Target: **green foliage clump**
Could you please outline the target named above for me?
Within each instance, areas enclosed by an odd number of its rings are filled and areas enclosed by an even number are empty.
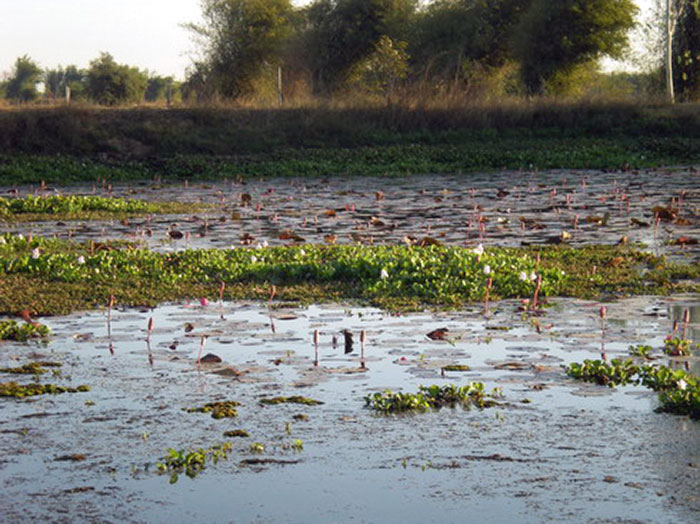
[[[634,17],[638,9],[632,0],[560,0],[553,2],[546,0],[533,0],[523,14],[515,33],[513,52],[520,63],[522,78],[528,92],[532,94],[542,94],[547,84],[556,74],[567,73],[579,66],[605,55],[619,58],[628,44],[627,32],[635,25]]]
[[[32,338],[42,338],[47,337],[50,333],[50,328],[42,324],[25,322],[21,326],[14,320],[5,320],[0,322],[0,340],[26,341]]]
[[[266,405],[274,405],[286,403],[290,403],[308,405],[319,405],[324,403],[317,400],[302,396],[281,396],[270,398],[262,398],[260,401],[261,404]]]
[[[180,474],[184,472],[189,478],[194,478],[205,468],[208,461],[216,463],[221,459],[226,459],[232,448],[231,443],[225,442],[206,449],[201,448],[197,449],[181,450],[177,450],[172,448],[168,450],[168,455],[155,465],[160,473],[170,473],[170,483],[173,484],[177,482]]]
[[[19,103],[32,101],[38,97],[37,85],[41,79],[41,69],[28,55],[24,55],[16,60],[11,76],[6,85],[6,97]]]
[[[240,429],[234,429],[236,430],[231,430],[224,432],[224,436],[227,437],[233,437],[246,438],[250,436],[249,434],[246,430]]]
[[[364,397],[367,406],[376,411],[386,414],[408,412],[424,412],[430,409],[438,409],[445,406],[453,407],[459,405],[466,408],[472,406],[483,408],[498,405],[495,399],[501,397],[499,389],[495,389],[489,394],[485,392],[484,383],[474,382],[464,386],[457,386],[453,384],[442,386],[433,385],[429,386],[420,386],[418,393],[404,393],[387,390],[369,395]]]
[[[612,359],[610,363],[599,360],[590,360],[586,359],[583,364],[573,363],[566,368],[567,374],[574,378],[588,382],[592,382],[610,387],[625,385],[636,382],[640,368],[630,359],[626,360],[616,359]]]
[[[143,100],[148,81],[147,75],[136,68],[121,64],[117,64],[113,57],[108,53],[101,53],[99,57],[91,62],[86,73],[87,89],[89,97],[98,104],[113,106],[126,103],[137,103]]]
[[[219,401],[215,402],[207,403],[200,407],[194,408],[186,408],[186,412],[192,412],[211,413],[212,418],[216,419],[237,417],[238,413],[236,407],[242,405],[238,402],[234,401]]]
[[[119,198],[108,198],[96,196],[81,196],[77,195],[63,196],[58,195],[50,196],[39,196],[29,195],[24,198],[8,198],[0,197],[0,216],[6,215],[27,213],[42,214],[77,213],[87,211],[104,211],[124,213],[157,213],[161,207],[156,203],[152,203],[140,200]]]
[[[582,364],[574,363],[566,367],[566,371],[569,376],[581,380],[609,386],[631,384],[644,386],[657,392],[660,405],[658,410],[681,415],[687,415],[693,418],[700,418],[700,382],[697,377],[680,369],[674,370],[666,366],[655,366],[649,364],[638,366],[631,360],[612,359],[610,363],[594,360],[585,360]]]
[[[9,397],[22,398],[30,396],[36,396],[46,394],[55,394],[85,392],[90,391],[90,386],[86,385],[82,385],[75,387],[58,386],[51,384],[43,384],[33,383],[22,385],[14,381],[0,383],[0,397]]]
[[[57,362],[43,361],[32,362],[16,367],[0,368],[1,373],[21,374],[40,375],[45,373],[49,370],[45,369],[51,367],[55,368],[63,365]]]
[[[682,337],[673,337],[669,335],[664,341],[664,346],[663,350],[665,354],[673,356],[686,356],[691,354],[691,350],[693,346],[693,341]]]

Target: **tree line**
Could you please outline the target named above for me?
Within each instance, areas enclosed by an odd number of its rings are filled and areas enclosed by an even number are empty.
[[[5,98],[18,103],[26,103],[36,101],[40,96],[38,85],[43,83],[44,89],[43,97],[51,101],[81,101],[110,106],[132,103],[166,101],[173,101],[178,94],[179,84],[171,77],[165,77],[144,71],[132,66],[117,63],[109,53],[101,53],[85,70],[73,65],[43,70],[33,59],[26,55],[16,59],[9,79],[0,83],[0,94]]]
[[[406,93],[434,96],[457,93],[464,95],[576,95],[596,77],[600,57],[623,58],[629,47],[629,32],[636,24],[637,7],[632,0],[436,0],[315,0],[305,7],[295,7],[290,0],[201,0],[203,22],[186,26],[197,37],[201,52],[181,84],[116,62],[109,54],[101,54],[84,72],[73,66],[42,72],[28,56],[18,59],[11,77],[3,86],[6,98],[28,101],[37,95],[31,91],[42,74],[48,95],[61,98],[69,88],[72,97],[109,105],[143,100],[152,101],[179,96],[185,101],[205,103],[217,100],[241,100],[265,97],[283,100],[302,96],[327,97],[354,94],[391,98]],[[666,11],[666,21],[658,20],[660,37],[657,65],[650,77],[659,90],[668,89],[682,100],[700,99],[700,0],[656,0]],[[634,77],[629,77],[626,82],[634,87]]]

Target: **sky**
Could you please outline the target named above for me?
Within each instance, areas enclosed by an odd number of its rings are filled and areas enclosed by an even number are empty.
[[[196,47],[191,35],[181,24],[200,20],[200,0],[0,0],[0,74],[10,72],[17,57],[27,54],[43,68],[72,65],[84,68],[102,52],[109,52],[118,63],[123,63],[182,80],[196,53]],[[635,0],[642,8],[649,5],[655,0]],[[301,5],[309,0],[295,0],[294,4]]]

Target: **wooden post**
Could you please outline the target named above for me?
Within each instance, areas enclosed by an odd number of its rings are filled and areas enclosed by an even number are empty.
[[[65,103],[68,105],[70,103],[71,93],[71,89],[69,85],[66,85],[65,88]]]

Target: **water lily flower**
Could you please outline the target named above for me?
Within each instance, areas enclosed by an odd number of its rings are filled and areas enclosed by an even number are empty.
[[[23,240],[25,238],[23,234],[19,233],[20,234],[17,234],[16,238],[19,240]]]
[[[6,241],[4,237],[0,236],[0,245],[5,245],[6,243]]]
[[[303,249],[300,249],[299,253],[301,256],[305,256],[306,255],[306,251],[302,248]]]
[[[380,274],[380,279],[384,280],[388,278],[390,276],[385,268],[382,268]]]
[[[537,280],[537,276],[535,272],[533,271],[532,270],[529,277],[531,281],[535,281]]]
[[[486,275],[488,275],[492,273],[492,269],[491,268],[489,264],[485,265],[483,269],[483,273]]]
[[[254,255],[252,255],[251,258],[251,263],[256,263],[258,260],[256,256]]]
[[[483,255],[484,251],[484,248],[482,244],[480,242],[477,247],[472,250],[472,252],[478,256],[479,256]]]
[[[680,379],[677,383],[678,389],[685,391],[687,387],[687,383],[684,379]]]
[[[38,247],[33,249],[31,255],[32,259],[36,259],[40,258],[40,250]]]
[[[530,279],[525,271],[521,271],[519,275],[519,280],[523,281],[527,281]]]
[[[85,264],[85,257],[81,255],[79,257],[78,255],[77,262],[80,266],[81,265]]]
[[[200,305],[204,307],[208,305],[208,300],[204,297],[203,296],[200,300]]]

